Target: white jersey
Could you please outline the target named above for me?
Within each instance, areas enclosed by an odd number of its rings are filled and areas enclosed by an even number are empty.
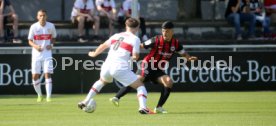
[[[108,12],[112,10],[113,8],[114,10],[116,6],[114,0],[96,0],[95,4],[97,5],[95,6],[101,6],[104,10]]]
[[[51,50],[47,50],[46,47],[47,45],[51,45],[51,42],[52,38],[56,38],[57,34],[56,35],[56,30],[54,24],[50,23],[51,22],[46,22],[45,26],[41,26],[39,22],[32,24],[29,31],[28,40],[32,40],[35,44],[40,45],[43,50],[43,51],[40,52],[34,48],[32,48],[32,59],[42,60],[46,58],[52,57],[52,52]]]
[[[122,5],[118,13],[118,16],[125,16],[125,11],[128,11],[131,15],[132,10],[131,6],[132,2],[132,0],[125,0]],[[138,2],[138,11],[140,11],[140,5]]]
[[[129,62],[131,55],[132,54],[141,52],[140,51],[140,40],[137,36],[130,32],[123,32],[114,35],[107,40],[106,43],[111,46],[110,47],[107,58],[106,59],[106,63],[116,65],[114,64],[119,64],[124,67],[129,67]]]
[[[83,0],[76,0],[74,4],[74,7],[75,9],[79,9],[81,13],[83,13],[87,14],[94,10],[94,4],[92,0],[87,0],[86,4],[85,2],[84,4]]]

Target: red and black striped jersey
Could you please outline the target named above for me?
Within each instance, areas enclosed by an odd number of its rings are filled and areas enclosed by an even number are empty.
[[[160,62],[165,62],[161,64],[163,68],[166,62],[170,60],[173,54],[183,52],[184,50],[182,44],[180,44],[178,40],[174,38],[172,38],[172,40],[168,42],[164,41],[163,36],[161,35],[158,36],[156,36],[143,43],[144,48],[146,49],[151,48],[150,52],[144,57],[143,61],[148,63],[153,61],[154,59],[154,65],[156,65]]]

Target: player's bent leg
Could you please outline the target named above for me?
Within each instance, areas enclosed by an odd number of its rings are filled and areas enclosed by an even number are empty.
[[[81,16],[78,16],[77,18],[78,24],[78,28],[79,36],[83,36],[84,34],[84,29],[85,17]]]
[[[122,97],[126,95],[126,94],[132,90],[132,87],[128,86],[127,87],[123,87],[119,90],[115,96],[109,99],[111,103],[112,102],[117,108],[119,106],[119,102],[121,98]],[[144,77],[143,77],[139,75],[137,75],[138,79],[142,82],[144,81]]]
[[[117,92],[116,96],[113,97],[109,99],[111,103],[112,102],[117,108],[119,105],[120,98],[124,96],[132,90],[132,87],[128,86],[127,87],[123,87]]]
[[[13,26],[14,33],[14,37],[18,37],[18,15],[16,14],[12,14]]]
[[[160,77],[159,77],[157,81],[159,81],[157,82],[161,84],[165,87],[172,88],[173,84],[172,80],[171,79],[168,75],[164,75]]]
[[[155,113],[169,113],[164,109],[162,108],[165,103],[167,100],[170,94],[172,86],[173,86],[173,83],[171,79],[168,75],[164,75],[158,78],[158,83],[162,84],[163,88],[161,92],[161,95],[157,105],[155,109],[154,110]]]
[[[115,97],[119,99],[122,99],[120,98],[126,95],[126,94],[130,92],[133,88],[129,86],[125,87],[122,87],[117,93]]]
[[[114,78],[120,82],[125,86],[130,86],[135,89],[137,90],[137,95],[139,103],[139,111],[141,114],[140,110],[142,110],[147,109],[146,102],[147,97],[147,93],[146,89],[144,85],[140,80],[140,79],[137,78],[137,75],[132,72],[133,71],[127,70],[119,70],[115,72],[117,73],[113,75],[115,75]],[[148,111],[147,114],[150,114]]]
[[[22,43],[22,42],[18,37],[18,15],[14,13],[13,15],[12,13],[13,27],[13,34],[14,32],[13,37],[13,43]]]
[[[3,40],[1,39],[4,39],[4,23],[3,25],[4,21],[4,16],[2,15],[0,15],[0,35],[1,41],[0,39],[1,43]]]
[[[109,82],[106,81],[102,79],[100,79],[94,83],[91,88],[88,94],[84,100],[78,103],[78,108],[83,109],[81,108],[85,107],[89,100],[93,98],[94,96],[100,92],[100,91],[105,85],[109,83]]]
[[[100,17],[98,16],[93,16],[94,20],[94,26],[93,24],[92,29],[94,29],[95,33],[94,35],[96,36],[99,35],[100,21]]]

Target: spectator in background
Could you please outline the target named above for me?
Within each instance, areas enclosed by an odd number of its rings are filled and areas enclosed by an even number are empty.
[[[271,22],[271,15],[276,13],[276,0],[264,0],[264,6],[266,14],[266,15]],[[270,36],[269,34],[269,37],[276,38],[275,34],[271,34]]]
[[[0,8],[0,43],[3,43],[4,41],[4,24],[5,24],[10,21],[14,22],[13,23],[13,43],[21,43],[23,42],[19,39],[18,38],[18,17],[10,1],[8,0],[0,0],[0,5],[1,3]],[[5,10],[8,6],[9,12],[7,13],[5,13]]]
[[[270,24],[270,18],[266,16],[264,10],[263,12],[263,7],[260,1],[261,0],[243,0],[243,5],[241,7],[243,13],[251,13],[255,15],[256,19],[256,21],[261,23],[263,27],[263,32],[264,36],[269,36],[270,32],[271,33],[269,28]]]
[[[130,17],[131,17],[132,12],[132,8],[131,7],[132,0],[125,0],[122,5],[118,14],[118,23],[122,26],[124,26],[125,22],[126,19]],[[142,18],[138,12],[138,15],[138,16],[140,20],[140,25],[142,40],[145,41],[149,38],[148,37],[146,34],[146,30],[145,19],[143,17]],[[138,11],[139,13],[140,11],[140,5],[138,2]]]
[[[113,34],[114,30],[113,24],[116,19],[116,6],[114,0],[96,0],[96,6],[100,16],[106,16],[108,18],[109,22],[109,36],[111,36]]]
[[[84,36],[84,30],[85,22],[90,22],[95,24],[91,25],[95,32],[94,35],[95,35],[94,38],[98,38],[99,28],[99,20],[100,20],[98,16],[96,15],[93,1],[91,0],[76,0],[74,4],[74,6],[72,10],[71,17],[73,23],[78,22],[78,33],[79,31],[78,41],[82,43],[84,42],[88,42],[88,41]]]
[[[225,17],[229,23],[233,24],[235,26],[235,30],[236,30],[235,36],[237,40],[242,40],[241,22],[249,22],[249,29],[248,34],[249,38],[254,38],[255,36],[255,32],[256,16],[255,18],[254,14],[248,13],[241,13],[241,7],[240,9],[241,4],[241,0],[229,0],[228,3],[225,14]]]

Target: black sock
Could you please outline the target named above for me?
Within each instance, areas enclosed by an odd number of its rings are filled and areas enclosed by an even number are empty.
[[[166,87],[162,87],[164,88],[162,89],[160,98],[158,102],[157,107],[162,107],[165,103],[169,96],[171,91],[171,88]]]
[[[125,95],[129,92],[130,92],[132,88],[129,86],[125,87],[124,87],[120,89],[117,93],[115,97],[117,97],[119,99]]]

